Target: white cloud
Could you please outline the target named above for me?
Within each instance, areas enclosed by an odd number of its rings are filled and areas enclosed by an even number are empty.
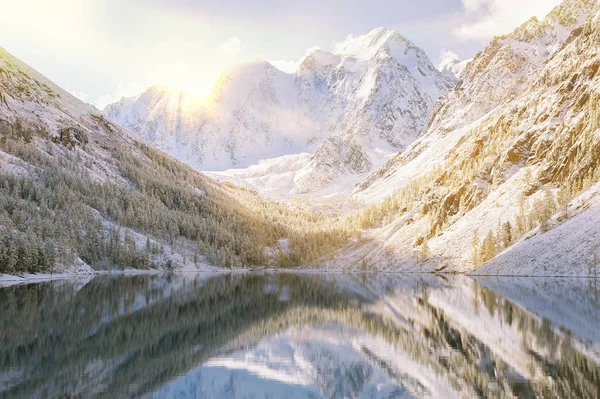
[[[473,12],[477,11],[483,7],[486,3],[490,3],[485,0],[462,0],[463,8],[464,6],[465,11],[469,12]]]
[[[464,22],[454,30],[454,34],[458,37],[464,40],[474,40],[487,41],[496,36],[509,33],[517,27],[534,16],[542,18],[550,12],[556,5],[560,4],[561,0],[462,0],[464,12]]]
[[[96,100],[91,103],[100,110],[102,110],[108,105],[119,101],[124,97],[130,97],[135,96],[145,91],[146,87],[138,83],[134,82],[126,82],[128,83],[121,82],[118,86],[116,94],[106,94],[99,96]],[[79,98],[83,100],[80,96]]]
[[[237,56],[241,52],[242,48],[242,40],[238,37],[232,37],[227,40],[219,45],[217,48],[220,54],[224,56],[228,56],[232,57]]]
[[[442,70],[449,65],[453,63],[460,62],[461,58],[454,52],[449,50],[444,50],[440,55],[438,60],[437,69]]]

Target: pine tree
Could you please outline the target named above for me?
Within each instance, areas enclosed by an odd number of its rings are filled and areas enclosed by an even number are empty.
[[[549,228],[548,224],[551,218],[555,211],[556,207],[554,197],[551,191],[547,190],[545,193],[544,199],[540,201],[536,201],[535,209],[537,218],[542,232],[546,232]]]
[[[367,262],[365,258],[363,258],[361,262],[361,269],[364,271],[366,271],[368,267],[367,264]]]
[[[149,237],[147,235],[146,240],[146,242],[144,250],[148,256],[148,258],[152,251],[152,245]]]
[[[480,263],[479,259],[480,259],[479,253],[480,249],[480,244],[477,231],[476,229],[473,233],[471,241],[471,245],[473,261],[473,265],[474,267],[478,267]]]
[[[521,236],[528,232],[526,217],[525,212],[525,196],[520,192],[518,199],[518,212],[515,218],[515,224],[517,235]]]
[[[512,225],[511,225],[510,221],[508,221],[503,224],[502,225],[502,245],[506,248],[513,244],[513,240]]]
[[[491,230],[488,233],[481,246],[481,253],[480,258],[483,264],[484,263],[496,256],[497,252],[497,243],[496,238]]]
[[[430,249],[428,243],[428,239],[425,239],[422,244],[421,247],[420,251],[421,253],[421,262],[425,262],[428,260]]]
[[[527,168],[525,173],[525,177],[524,177],[526,185],[528,190],[532,188],[534,185],[534,180],[533,175],[531,171],[531,169]]]

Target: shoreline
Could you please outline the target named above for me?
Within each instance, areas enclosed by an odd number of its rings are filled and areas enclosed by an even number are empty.
[[[21,285],[69,279],[77,279],[107,275],[115,275],[130,276],[139,275],[200,273],[218,274],[259,273],[288,273],[311,274],[378,274],[401,275],[437,275],[443,277],[457,275],[463,275],[476,280],[479,278],[505,278],[532,279],[536,278],[553,279],[600,279],[600,276],[586,275],[493,275],[466,273],[445,273],[423,272],[410,272],[347,270],[301,269],[250,268],[236,269],[223,269],[214,267],[214,269],[189,269],[171,270],[149,269],[143,270],[130,268],[123,270],[103,270],[69,271],[54,273],[41,273],[37,274],[25,273],[21,275],[0,274],[0,288],[4,288],[17,285]]]
[[[162,271],[153,269],[149,270],[129,269],[124,270],[106,271],[65,272],[51,273],[40,273],[36,274],[26,273],[20,275],[0,274],[0,288],[8,287],[16,285],[21,285],[69,279],[77,279],[89,277],[94,277],[102,275],[131,275],[154,274],[162,273]]]

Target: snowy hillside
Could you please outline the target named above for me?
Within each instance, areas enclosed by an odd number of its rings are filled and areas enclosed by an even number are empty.
[[[215,266],[239,267],[274,263],[273,255],[280,239],[298,235],[294,231],[309,232],[308,223],[319,224],[319,219],[296,214],[244,190],[217,182],[149,145],[136,134],[108,120],[94,108],[83,103],[54,84],[37,72],[0,48],[0,274],[106,270],[114,268],[214,270]],[[173,113],[195,100],[181,95],[176,102],[167,104]],[[160,90],[154,89],[139,99],[151,103],[162,99]],[[189,122],[182,119],[164,119],[165,127]],[[144,115],[142,109],[138,109],[134,120]]]
[[[103,112],[107,118],[129,128],[168,153],[201,170],[221,171],[232,168],[243,168],[257,164],[259,160],[306,152],[314,155],[303,172],[295,177],[293,190],[299,193],[309,192],[331,184],[340,176],[358,176],[352,181],[357,181],[372,169],[380,166],[394,153],[410,144],[423,130],[432,111],[434,102],[454,85],[455,78],[437,70],[423,51],[397,32],[382,27],[346,43],[340,54],[317,50],[306,56],[294,74],[286,74],[264,60],[235,66],[224,72],[203,104],[191,100],[189,96],[164,89],[152,88],[140,95],[108,106]],[[342,148],[346,152],[339,154],[331,148]]]
[[[565,207],[566,212],[562,210],[551,222],[556,226],[545,233],[528,237],[508,250],[500,254],[476,270],[474,274],[483,275],[558,276],[563,275],[600,276],[600,187],[596,185]],[[564,221],[565,213],[570,217]],[[547,250],[552,247],[552,251]]]
[[[508,107],[518,96],[529,93],[531,83],[539,77],[540,70],[546,61],[562,48],[572,32],[577,30],[599,7],[598,2],[594,0],[565,0],[561,6],[557,7],[542,21],[533,18],[509,35],[495,38],[486,49],[469,62],[455,88],[442,98],[437,104],[426,131],[408,148],[399,154],[386,165],[375,172],[361,184],[360,191],[366,190],[383,195],[388,194],[399,188],[406,182],[406,172],[410,168],[409,177],[416,172],[442,163],[447,153],[454,148],[463,137],[469,135],[478,126],[482,125],[482,119],[502,104]]]
[[[371,230],[336,260],[337,265],[359,264],[361,259],[368,259],[372,267],[394,270],[438,270],[468,272],[502,253],[498,258],[482,268],[482,273],[572,275],[589,274],[589,261],[600,255],[593,241],[596,231],[593,220],[596,213],[595,196],[587,192],[598,180],[597,156],[600,143],[597,133],[600,121],[598,111],[599,64],[598,43],[600,30],[598,1],[566,0],[543,20],[532,19],[509,35],[497,38],[467,66],[456,87],[439,101],[426,131],[410,146],[364,180],[354,192],[355,199],[376,203],[391,195],[387,202],[367,212],[390,215]],[[572,205],[582,195],[579,206]],[[549,247],[556,249],[544,256]],[[530,265],[517,271],[522,264]]]

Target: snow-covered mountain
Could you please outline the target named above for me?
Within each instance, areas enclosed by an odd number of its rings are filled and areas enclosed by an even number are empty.
[[[319,256],[319,267],[338,268],[475,272],[483,274],[589,275],[596,273],[600,250],[600,68],[600,5],[597,0],[566,0],[542,20],[532,19],[510,34],[496,38],[465,67],[455,88],[443,95],[452,84],[452,61],[439,71],[416,46],[396,32],[381,28],[348,42],[338,54],[318,50],[307,56],[294,74],[286,74],[263,60],[227,69],[206,101],[159,87],[107,107],[104,117],[2,50],[0,56],[0,171],[13,185],[26,187],[2,192],[8,208],[19,207],[20,211],[0,214],[0,233],[20,230],[9,238],[24,249],[37,242],[42,249],[57,243],[37,219],[23,221],[19,215],[37,215],[49,225],[70,229],[60,233],[73,252],[97,265],[116,253],[109,244],[121,240],[120,227],[135,237],[131,251],[166,243],[182,248],[181,262],[204,255],[210,262],[228,265],[265,264],[276,256],[291,257],[282,242],[306,251],[302,240],[314,241],[301,221],[313,218],[262,200],[249,191],[218,184],[147,145],[138,135],[199,169],[241,168],[219,172],[219,177],[273,195],[333,196],[353,189],[348,208],[367,203],[372,205],[347,219],[314,218],[314,226],[329,225],[343,237],[325,248],[336,254],[315,249],[308,258],[294,255],[297,263],[305,264]],[[157,260],[165,261],[164,251],[154,250]],[[105,244],[101,255],[95,238]],[[138,133],[119,127],[110,118]],[[87,228],[83,242],[80,225]]]
[[[454,78],[436,69],[423,51],[396,31],[379,28],[349,41],[338,54],[317,50],[306,56],[294,74],[286,74],[264,60],[235,66],[224,72],[204,103],[200,104],[184,94],[154,87],[141,95],[109,105],[103,112],[106,117],[134,131],[170,154],[201,170],[222,170],[255,165],[259,160],[306,152],[315,154],[306,170],[297,177],[295,184],[301,193],[330,183],[340,175],[362,175],[380,165],[387,157],[410,144],[423,130],[432,111],[434,102],[455,84]],[[331,150],[342,147],[343,153]]]
[[[441,57],[437,66],[439,70],[443,73],[447,74],[452,77],[459,79],[462,73],[466,67],[468,63],[472,61],[472,59],[467,59],[463,60],[459,58],[456,54],[450,51],[448,51],[443,53]]]
[[[185,132],[199,128],[199,108],[201,103],[198,98],[168,87],[153,86],[143,93],[133,98],[121,100],[119,104],[127,104],[128,112],[121,114],[117,121],[121,125],[129,129],[142,129],[145,133],[144,138],[158,147],[169,153],[182,155],[188,145]],[[115,106],[109,106],[104,114],[113,115],[108,111]],[[173,135],[165,135],[164,132],[171,132]]]
[[[390,194],[396,198],[387,205],[397,216],[384,222],[369,238],[370,244],[356,247],[350,258],[368,258],[381,267],[439,269],[470,271],[502,252],[498,259],[481,269],[481,273],[538,274],[588,274],[588,266],[599,254],[593,238],[600,235],[595,222],[598,212],[596,196],[598,178],[597,155],[600,147],[598,106],[599,70],[600,4],[595,0],[566,0],[542,20],[532,19],[508,35],[497,38],[467,66],[455,88],[439,100],[426,130],[415,142],[362,182],[353,194],[355,198],[377,203]],[[417,267],[415,252],[424,252],[429,260]],[[548,257],[541,254],[553,247]],[[577,226],[585,227],[584,234]]]
[[[192,168],[152,147],[136,134],[106,119],[97,109],[82,102],[6,51],[0,48],[0,214],[0,273],[14,274],[67,270],[83,272],[114,267],[214,269],[209,264],[238,262],[236,252],[248,257],[254,251],[261,266],[266,263],[266,248],[275,245],[279,237],[271,237],[268,242],[248,244],[245,250],[242,239],[251,239],[264,226],[267,238],[272,228],[272,212],[265,218],[258,216],[259,208],[274,205],[265,203],[254,210],[248,208],[265,201],[250,193],[213,181]],[[180,119],[163,119],[166,127],[191,122],[179,110],[195,100],[181,95],[175,103],[167,103],[169,111]],[[140,98],[147,103],[161,101],[160,90],[152,90]],[[225,249],[227,240],[239,249]],[[240,200],[253,198],[244,206]],[[211,250],[209,240],[216,245]],[[245,232],[235,233],[240,227]]]

